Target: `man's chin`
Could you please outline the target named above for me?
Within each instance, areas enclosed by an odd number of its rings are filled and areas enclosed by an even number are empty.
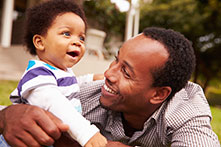
[[[109,107],[102,103],[101,99],[100,97],[99,101],[102,108],[109,110],[111,110]]]

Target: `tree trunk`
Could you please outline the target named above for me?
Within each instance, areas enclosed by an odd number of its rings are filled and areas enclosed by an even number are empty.
[[[200,55],[199,51],[196,50],[197,46],[196,47],[193,43],[193,46],[195,50],[194,49],[196,59],[196,63],[195,70],[193,76],[193,82],[196,83],[197,83],[198,78],[200,70],[200,66],[198,65],[202,64],[200,62],[200,57],[199,53]],[[194,40],[193,37],[192,40]]]
[[[211,78],[209,77],[207,77],[205,82],[203,86],[203,90],[205,94],[207,89],[207,88],[209,84],[209,82]]]
[[[196,83],[197,83],[198,75],[199,75],[199,71],[198,64],[196,64],[195,70],[193,76],[193,82]]]

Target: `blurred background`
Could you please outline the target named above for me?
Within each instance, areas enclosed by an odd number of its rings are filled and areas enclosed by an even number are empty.
[[[220,127],[221,121],[221,0],[77,0],[84,10],[88,21],[88,28],[86,42],[87,52],[84,58],[73,69],[77,76],[88,73],[102,73],[107,69],[114,56],[124,41],[141,32],[146,27],[155,26],[173,29],[182,33],[192,42],[197,59],[197,66],[191,80],[201,85],[206,95],[212,110],[213,116],[212,125],[220,139],[221,131]],[[8,96],[12,90],[16,87],[17,82],[26,68],[28,59],[34,58],[25,52],[25,48],[22,43],[24,28],[25,13],[26,9],[45,0],[0,0],[0,80],[0,104],[9,104],[8,100]]]

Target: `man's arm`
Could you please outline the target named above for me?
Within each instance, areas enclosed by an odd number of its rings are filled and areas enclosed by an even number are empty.
[[[56,140],[55,144],[53,144],[54,147],[69,146],[80,147],[80,145],[74,140],[70,137],[68,137],[68,134],[63,133],[61,137],[57,140]],[[126,145],[120,142],[114,141],[108,141],[107,145],[105,146],[108,147],[132,147],[130,146]]]
[[[176,146],[204,146],[206,147],[211,146],[216,147],[220,147],[219,141],[217,136],[213,131],[211,128],[210,122],[210,118],[207,116],[200,116],[202,117],[197,117],[190,120],[186,123],[183,126],[173,133],[172,138],[171,147]]]
[[[108,143],[106,147],[132,147],[127,145],[126,145],[120,142],[114,141],[108,141]]]
[[[214,146],[214,147],[218,146],[220,147],[219,141],[217,136],[213,131],[210,122],[212,118],[210,108],[204,93],[201,87],[197,84],[190,82],[188,82],[184,89],[177,93],[175,97],[179,99],[179,97],[183,97],[182,92],[186,93],[188,97],[188,101],[184,100],[187,102],[179,105],[176,110],[176,114],[175,116],[172,112],[170,115],[170,120],[178,120],[174,123],[177,129],[175,130],[174,131],[172,135],[171,146],[206,146],[204,147],[210,146]],[[176,101],[174,101],[174,103],[169,104],[174,106]]]
[[[0,132],[5,138],[8,143],[12,146],[37,146],[44,145],[48,146],[53,144],[55,139],[59,138],[61,134],[61,132],[64,132],[68,130],[68,126],[61,123],[61,121],[50,113],[38,107],[29,105],[21,104],[16,104],[18,105],[13,105],[6,108],[0,111]]]

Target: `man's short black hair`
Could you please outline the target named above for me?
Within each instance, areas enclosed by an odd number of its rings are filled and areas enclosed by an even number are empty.
[[[169,99],[176,94],[175,93],[179,91],[186,85],[188,81],[191,77],[191,75],[195,68],[195,56],[194,51],[192,45],[192,43],[181,34],[170,29],[159,28],[155,27],[152,27],[144,29],[143,34],[148,37],[152,39],[156,40],[163,44],[164,46],[167,50],[169,54],[168,60],[166,62],[162,67],[158,67],[154,69],[152,69],[153,82],[152,86],[157,87],[168,86],[172,88],[172,92],[168,98]]]
[[[85,22],[85,26],[87,25],[85,15],[83,11],[80,6],[76,4],[73,0],[49,0],[49,1],[41,3],[27,10],[26,21],[26,28],[25,32],[24,41],[27,47],[28,52],[33,55],[36,55],[36,50],[32,40],[34,35],[38,34],[39,35],[46,35],[47,32],[49,28],[52,24],[55,18],[59,15],[63,13],[70,12],[72,12],[81,17],[84,22]]]

